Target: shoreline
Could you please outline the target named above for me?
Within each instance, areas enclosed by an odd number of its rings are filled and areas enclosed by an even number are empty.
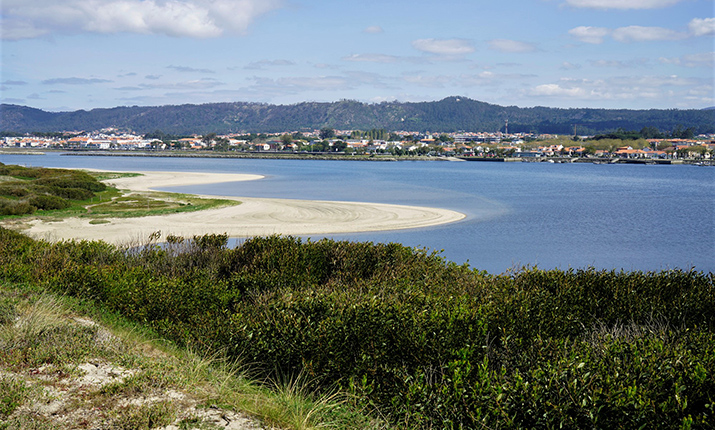
[[[541,157],[488,157],[455,155],[451,156],[430,156],[408,155],[396,156],[383,154],[379,155],[352,155],[337,153],[304,153],[282,152],[221,152],[220,153],[191,151],[137,151],[99,150],[63,149],[50,149],[17,151],[6,148],[0,148],[0,155],[45,155],[45,152],[58,152],[63,156],[141,157],[152,158],[221,158],[246,159],[312,160],[388,162],[409,161],[450,161],[493,162],[532,162],[567,164],[645,164],[715,166],[715,161],[711,159],[662,159],[603,157],[581,157],[563,156]]]
[[[103,240],[108,243],[119,244],[144,243],[152,233],[159,231],[164,238],[168,235],[187,237],[209,234],[227,234],[233,238],[263,236],[278,234],[298,236],[396,230],[429,227],[459,221],[465,218],[465,214],[445,209],[375,203],[235,197],[231,196],[195,195],[199,197],[218,198],[242,202],[235,206],[165,215],[130,218],[105,218],[110,223],[90,224],[90,218],[72,217],[57,221],[34,220],[28,223],[30,227],[22,232],[33,237],[50,241],[69,240]],[[260,180],[262,175],[185,172],[156,172],[138,171],[142,176],[113,179],[104,181],[122,190],[133,192],[162,191],[157,189],[163,187]]]

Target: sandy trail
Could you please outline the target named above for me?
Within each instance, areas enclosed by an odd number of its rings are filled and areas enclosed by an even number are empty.
[[[68,218],[59,222],[33,221],[26,233],[34,237],[53,241],[71,239],[103,240],[107,242],[121,244],[145,241],[152,232],[161,231],[163,237],[172,234],[187,237],[212,233],[226,233],[231,237],[249,237],[275,234],[296,235],[315,235],[404,229],[425,227],[458,221],[466,216],[461,213],[444,209],[385,204],[305,200],[209,196],[240,201],[241,205],[193,212],[134,218],[107,218],[107,224],[90,224],[87,218]],[[164,187],[255,180],[262,179],[261,175],[181,172],[139,172],[142,176],[109,180],[107,182],[121,189],[140,192],[154,190]]]

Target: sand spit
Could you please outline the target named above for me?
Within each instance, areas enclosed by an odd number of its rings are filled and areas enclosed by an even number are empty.
[[[162,231],[162,238],[170,234],[187,237],[212,233],[226,233],[231,237],[249,237],[275,234],[294,235],[315,235],[393,230],[425,227],[458,221],[466,216],[461,213],[444,209],[371,203],[214,196],[206,196],[240,201],[241,205],[201,211],[134,218],[106,218],[107,224],[90,224],[90,218],[69,218],[59,221],[34,220],[25,232],[34,237],[53,241],[71,239],[103,240],[110,243],[120,244],[146,240],[153,232]],[[203,184],[257,180],[262,179],[261,175],[186,172],[137,172],[143,175],[106,181],[121,189],[133,192],[143,192],[168,187]]]

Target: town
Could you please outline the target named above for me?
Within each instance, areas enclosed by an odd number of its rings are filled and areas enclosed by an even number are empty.
[[[687,138],[675,137],[622,139],[619,135],[571,136],[545,134],[486,132],[428,133],[403,131],[391,132],[384,130],[336,130],[328,128],[307,132],[214,134],[183,136],[172,136],[157,132],[142,135],[107,127],[99,131],[89,132],[38,133],[17,136],[2,137],[0,148],[28,148],[85,151],[114,151],[189,152],[213,151],[217,153],[272,154],[318,154],[375,156],[380,155],[423,157],[452,157],[517,161],[553,161],[553,159],[588,160],[614,159],[625,160],[679,160],[712,161],[715,157],[715,134],[704,134]]]

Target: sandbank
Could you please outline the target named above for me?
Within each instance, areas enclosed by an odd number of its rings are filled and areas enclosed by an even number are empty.
[[[106,224],[90,224],[90,219],[73,217],[58,221],[33,220],[25,233],[33,237],[52,241],[73,239],[84,240],[103,240],[110,243],[123,244],[145,241],[153,232],[161,231],[163,238],[170,234],[186,237],[207,234],[227,234],[231,237],[248,237],[278,234],[299,236],[394,230],[427,227],[458,221],[464,218],[465,214],[445,209],[373,203],[237,197],[212,195],[207,197],[240,201],[241,205],[192,212],[132,218],[106,218]],[[257,180],[262,179],[261,175],[185,172],[139,172],[142,176],[106,180],[119,189],[136,192],[157,191],[162,188],[189,185]]]

